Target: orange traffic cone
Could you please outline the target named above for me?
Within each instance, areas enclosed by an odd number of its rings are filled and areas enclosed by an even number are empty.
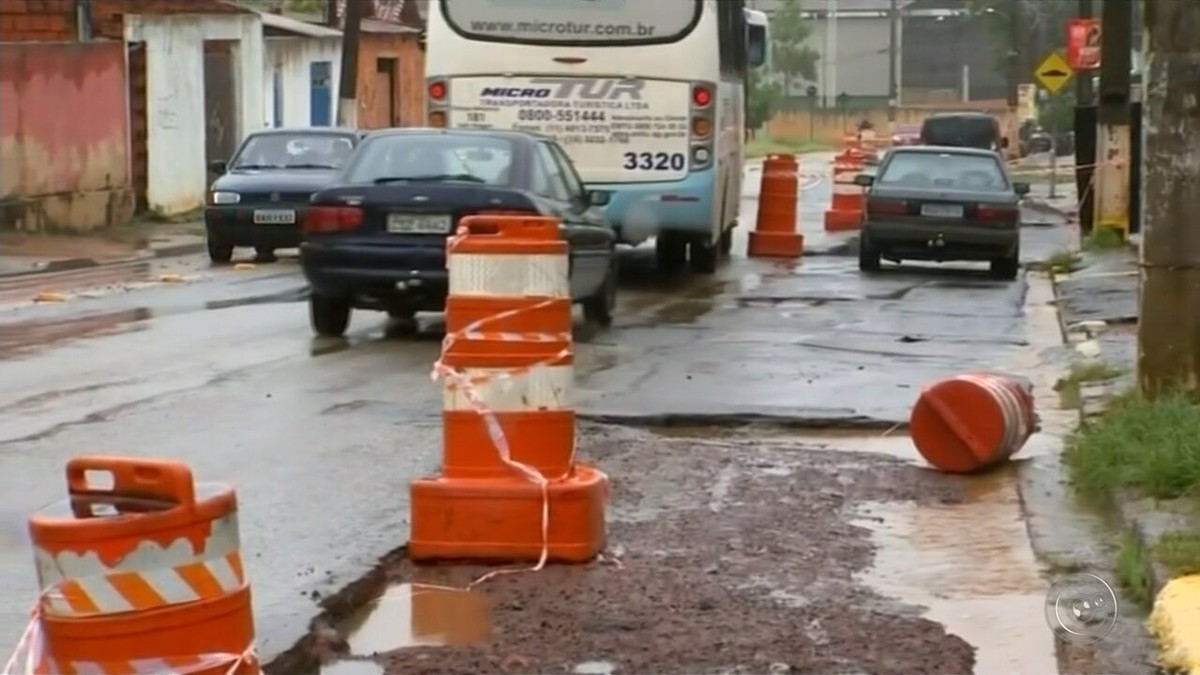
[[[448,242],[449,294],[447,305],[447,336],[437,370],[444,382],[444,448],[441,474],[412,482],[409,557],[417,561],[466,559],[485,560],[549,560],[585,563],[604,548],[607,477],[595,468],[575,461],[575,414],[571,404],[574,376],[568,245],[560,238],[558,221],[551,218],[481,215],[462,219],[459,235]]]
[[[910,414],[910,435],[919,453],[934,467],[943,472],[961,474],[979,472],[1004,462],[1021,449],[1036,430],[1036,416],[1032,394],[1029,385],[1012,376],[981,372],[955,376],[927,387],[920,395]]]
[[[756,230],[749,232],[748,253],[749,257],[772,257],[797,258],[803,254],[804,238],[797,230],[798,164],[795,155],[771,155],[764,160],[756,226]]]
[[[864,214],[865,202],[864,190],[854,183],[855,176],[862,172],[865,165],[865,156],[858,148],[858,140],[850,136],[846,141],[844,150],[835,157],[833,167],[833,193],[831,207],[825,212],[824,223],[825,231],[843,231],[860,229]]]
[[[69,500],[34,513],[29,523],[42,593],[38,606],[43,650],[35,672],[42,674],[106,673],[175,673],[193,675],[258,675],[261,671],[252,651],[254,632],[250,589],[242,567],[235,490],[225,485],[194,486],[190,469],[180,462],[89,455],[69,461],[66,468]],[[111,490],[98,488],[88,482],[90,472],[105,472],[113,477]]]

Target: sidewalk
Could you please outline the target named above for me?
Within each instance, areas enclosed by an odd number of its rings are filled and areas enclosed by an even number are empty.
[[[181,223],[139,223],[90,236],[58,235],[41,235],[18,233],[0,233],[0,278],[76,270],[147,259],[195,254],[205,250],[205,241],[202,221]]]
[[[1080,383],[1079,404],[1084,425],[1104,414],[1112,398],[1136,385],[1139,274],[1136,250],[1131,247],[1110,251],[1081,253],[1081,270],[1054,279],[1064,333],[1082,361],[1103,364],[1112,375],[1100,381]],[[1171,546],[1179,532],[1200,532],[1200,515],[1193,499],[1185,498],[1165,502],[1121,493],[1114,500],[1111,514],[1119,524],[1126,539],[1121,548],[1122,562],[1138,579],[1148,597],[1153,599],[1150,628],[1158,637],[1163,665],[1193,673],[1200,662],[1200,626],[1195,619],[1195,608],[1200,606],[1200,576],[1176,576],[1158,556],[1163,544]]]

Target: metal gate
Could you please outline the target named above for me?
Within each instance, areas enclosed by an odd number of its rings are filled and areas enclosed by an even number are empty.
[[[146,50],[144,42],[131,42],[127,44],[128,62],[128,82],[130,114],[131,168],[136,210],[143,213],[148,207],[148,142]]]

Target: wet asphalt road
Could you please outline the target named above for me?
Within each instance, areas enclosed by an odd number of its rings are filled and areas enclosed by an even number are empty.
[[[312,594],[331,594],[406,540],[409,479],[435,470],[440,456],[440,394],[428,373],[440,347],[436,316],[416,335],[393,329],[381,314],[358,313],[346,341],[311,338],[299,272],[291,260],[249,269],[211,269],[198,257],[158,261],[144,284],[118,284],[50,305],[6,304],[0,311],[0,517],[0,650],[5,656],[23,627],[36,584],[23,529],[28,513],[64,495],[62,466],[73,455],[92,453],[178,458],[190,464],[199,480],[234,482],[242,507],[242,545],[253,586],[260,651],[268,658],[293,645],[317,610]],[[579,326],[578,409],[585,417],[626,422],[751,415],[835,424],[886,426],[902,420],[922,383],[967,369],[1007,366],[1025,341],[1022,309],[1027,283],[991,281],[979,267],[906,268],[864,278],[845,239],[820,234],[821,215],[830,198],[826,164],[806,161],[801,216],[814,254],[795,264],[744,260],[745,228],[739,229],[734,258],[713,278],[654,279],[651,250],[627,252],[621,311],[615,328],[602,332]],[[1066,244],[1061,228],[1025,228],[1023,257],[1040,261]],[[743,222],[752,224],[758,173],[749,167]],[[172,283],[154,282],[162,272],[180,276]]]

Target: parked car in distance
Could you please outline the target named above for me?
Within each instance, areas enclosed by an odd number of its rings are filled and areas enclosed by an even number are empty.
[[[889,150],[874,176],[861,174],[855,178],[856,184],[867,188],[865,217],[860,240],[859,268],[865,272],[879,271],[882,259],[899,262],[905,259],[941,262],[953,260],[988,261],[993,275],[1005,279],[1015,278],[1019,272],[1020,238],[1019,201],[1029,190],[1028,184],[1012,182],[999,155],[990,150],[928,146],[915,146]]]
[[[353,129],[319,128],[268,129],[249,133],[231,159],[211,162],[209,169],[219,176],[213,183],[208,194],[205,216],[208,255],[214,263],[228,263],[231,259],[234,247],[250,247],[255,249],[259,260],[273,260],[275,249],[297,247],[300,241],[300,223],[312,194],[332,180],[363,135]]]
[[[976,148],[1001,152],[1009,146],[1008,139],[1003,136],[998,119],[986,113],[970,112],[933,113],[922,122],[919,137],[919,144],[956,147]]]
[[[606,326],[611,323],[617,288],[615,234],[605,222],[600,207],[607,203],[609,193],[586,190],[566,153],[551,139],[528,133],[512,131],[424,129],[388,129],[370,133],[332,184],[315,194],[304,220],[304,237],[300,250],[301,267],[311,286],[310,315],[313,330],[320,336],[339,336],[345,332],[353,309],[381,310],[399,318],[410,318],[419,311],[444,311],[447,292],[446,241],[464,216],[491,213],[555,217],[561,221],[560,232],[571,248],[571,296],[583,305],[585,317]]]
[[[898,124],[893,129],[891,140],[892,147],[897,147],[915,145],[920,144],[921,125],[915,124]]]

